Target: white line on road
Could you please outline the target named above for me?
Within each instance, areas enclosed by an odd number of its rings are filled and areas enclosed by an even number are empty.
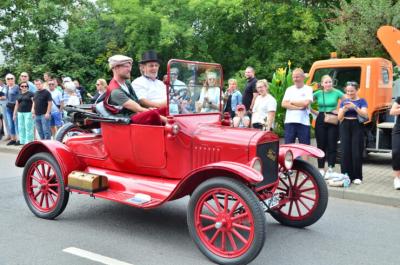
[[[128,263],[111,258],[85,250],[73,247],[69,247],[62,250],[65,252],[91,260],[104,264],[109,265],[134,265],[129,263]]]

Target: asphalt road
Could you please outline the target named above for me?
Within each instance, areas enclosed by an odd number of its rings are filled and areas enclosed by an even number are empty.
[[[71,196],[67,207],[63,214],[53,221],[36,218],[25,205],[21,189],[21,178],[22,170],[14,166],[15,154],[0,153],[0,265],[7,265],[88,264],[102,264],[87,258],[75,255],[76,248],[91,252],[91,258],[96,259],[95,253],[102,255],[101,260],[112,259],[108,264],[152,265],[211,264],[197,249],[189,236],[186,224],[186,212],[187,198],[169,203],[159,208],[148,211],[133,208],[128,206],[75,194]],[[251,264],[279,264],[314,265],[381,264],[390,265],[399,264],[400,234],[400,209],[339,199],[330,198],[327,211],[320,221],[306,229],[295,229],[280,225],[267,215],[267,236],[264,248],[258,257]],[[62,250],[71,250],[72,254]]]

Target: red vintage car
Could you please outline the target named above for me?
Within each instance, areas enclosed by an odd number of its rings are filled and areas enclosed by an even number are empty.
[[[256,258],[264,244],[266,233],[265,212],[269,212],[276,220],[285,225],[296,227],[307,227],[321,218],[327,206],[328,194],[326,185],[320,173],[300,156],[322,157],[324,153],[315,147],[298,144],[279,145],[279,138],[274,133],[250,129],[231,128],[226,116],[221,115],[221,89],[223,85],[222,69],[219,64],[203,63],[171,59],[168,64],[168,75],[167,86],[169,110],[168,121],[165,126],[157,126],[130,124],[129,119],[77,109],[72,112],[76,124],[81,124],[73,130],[82,132],[70,137],[61,137],[59,141],[35,141],[24,146],[17,157],[16,165],[24,168],[22,181],[24,197],[29,208],[37,217],[48,219],[54,219],[64,211],[70,194],[80,194],[109,200],[141,208],[155,208],[167,202],[189,195],[190,200],[187,212],[187,222],[191,236],[202,253],[217,264],[246,264]]]

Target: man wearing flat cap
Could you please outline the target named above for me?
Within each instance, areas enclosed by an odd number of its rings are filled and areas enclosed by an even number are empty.
[[[150,50],[143,53],[140,65],[142,76],[138,77],[132,82],[132,86],[138,98],[141,105],[147,107],[156,107],[154,108],[166,107],[167,101],[166,87],[163,82],[157,79],[158,75],[158,71],[160,66],[160,62],[158,58],[157,54],[154,50]]]
[[[156,109],[151,109],[143,107],[139,104],[139,100],[129,81],[133,61],[132,58],[122,55],[114,55],[108,59],[109,65],[113,72],[113,77],[108,86],[103,104],[105,109],[112,114],[117,115],[119,114],[124,115],[130,115],[132,123],[137,124],[160,125],[167,119],[160,115],[160,110]],[[165,109],[161,113],[164,115]]]

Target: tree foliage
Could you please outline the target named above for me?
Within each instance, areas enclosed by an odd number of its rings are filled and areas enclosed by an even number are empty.
[[[388,57],[384,49],[376,37],[376,33],[379,27],[383,25],[392,25],[396,27],[400,27],[400,2],[388,0],[354,0],[350,1],[340,0],[340,6],[334,9],[335,19],[327,23],[328,29],[326,32],[327,39],[336,49],[339,53],[341,57],[353,56],[362,57],[366,57],[383,56]]]

